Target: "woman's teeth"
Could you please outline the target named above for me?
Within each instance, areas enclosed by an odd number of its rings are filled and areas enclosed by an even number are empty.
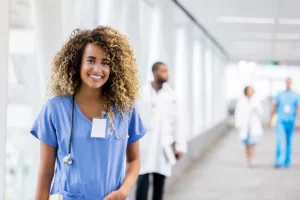
[[[103,76],[93,75],[89,75],[91,78],[99,80],[103,78]]]

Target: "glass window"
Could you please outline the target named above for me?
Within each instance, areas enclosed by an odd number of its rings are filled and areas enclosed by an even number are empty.
[[[203,97],[203,81],[202,77],[203,67],[203,55],[200,41],[199,40],[195,40],[193,46],[193,60],[192,67],[193,65],[192,75],[192,79],[193,81],[192,86],[193,90],[192,94],[193,100],[193,113],[192,111],[193,119],[192,127],[193,136],[194,136],[200,133],[203,125],[203,118],[204,120],[203,111],[203,102],[204,104]]]
[[[209,46],[206,46],[205,53],[205,72],[204,70],[205,78],[205,119],[205,127],[206,129],[209,128],[212,122],[212,54],[211,50]]]
[[[190,133],[191,122],[188,111],[188,103],[190,98],[189,93],[189,70],[185,67],[183,66],[186,66],[186,61],[189,59],[188,50],[187,42],[187,38],[186,31],[183,27],[180,27],[176,29],[176,43],[175,64],[175,88],[180,106],[179,107],[179,112],[181,116],[186,116],[184,117],[179,118],[182,119],[181,123],[181,127],[183,131],[187,133],[187,134]]]

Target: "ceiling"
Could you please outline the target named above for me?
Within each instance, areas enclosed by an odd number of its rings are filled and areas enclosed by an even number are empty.
[[[300,0],[178,0],[197,20],[200,24],[204,26],[208,31],[223,47],[227,52],[233,62],[242,60],[253,61],[260,63],[266,63],[270,61],[278,61],[282,64],[300,65]],[[20,28],[32,28],[30,0],[11,0],[11,10],[10,15],[11,23],[11,27]],[[185,16],[180,15],[182,19]]]
[[[241,60],[252,61],[260,63],[266,63],[270,61],[278,61],[282,64],[300,65],[300,0],[180,0],[179,2],[196,18],[198,22],[204,26],[208,31],[225,49],[233,62]]]

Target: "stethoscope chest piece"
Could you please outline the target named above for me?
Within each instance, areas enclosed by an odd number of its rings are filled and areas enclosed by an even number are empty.
[[[116,139],[126,139],[130,137],[128,135],[124,136],[116,135]]]
[[[68,155],[63,158],[63,162],[64,164],[69,166],[70,165],[74,162],[73,161],[70,155],[71,154]]]

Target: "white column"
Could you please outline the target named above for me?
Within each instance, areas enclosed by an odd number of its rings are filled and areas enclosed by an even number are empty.
[[[188,88],[187,89],[189,90],[188,105],[189,123],[189,130],[190,138],[193,134],[192,128],[193,124],[193,114],[194,110],[193,103],[193,99],[196,94],[193,92],[193,88],[194,80],[192,74],[189,74],[188,72],[187,77],[188,75],[187,79],[189,82]],[[194,29],[193,24],[188,24],[187,28],[188,32],[188,47],[187,45],[188,56],[186,66],[188,71],[192,72],[193,70],[193,53],[194,37],[193,39],[194,33],[193,34]]]
[[[172,28],[174,27],[172,21],[172,7],[169,5],[174,3],[170,2],[166,2],[162,1],[158,3],[160,15],[160,30],[159,35],[161,39],[160,38],[159,49],[159,59],[169,65],[169,68],[173,68],[173,67],[170,62],[174,59],[171,59],[172,55],[169,55],[172,53],[172,49],[169,48],[173,46],[171,45],[173,42],[171,39]]]
[[[99,13],[97,9],[97,2],[94,0],[78,0],[76,1],[75,2],[75,16],[79,17],[78,18],[78,27],[76,28],[92,29],[96,27],[97,21],[96,14]],[[67,15],[67,13],[62,13],[65,15]],[[74,5],[74,1],[70,3],[73,3]]]
[[[99,25],[101,25],[106,26],[111,25],[111,21],[112,13],[116,14],[115,13],[113,9],[114,4],[114,0],[108,0],[110,1],[105,0],[101,0],[98,2],[98,6],[99,16],[97,21]]]
[[[151,64],[149,61],[150,43],[153,42],[150,38],[153,19],[153,6],[150,5],[143,1],[139,1],[139,13],[138,17],[140,18],[139,22],[140,44],[139,43],[141,50],[140,55],[138,63],[140,71],[141,78],[143,82],[144,83],[145,83],[150,80],[147,80],[147,74],[151,74],[152,76],[151,69]]]
[[[125,22],[126,14],[126,9],[127,5],[125,4],[129,4],[133,2],[132,1],[120,0],[100,0],[98,3],[99,16],[97,21],[99,26],[100,25],[109,26],[117,29],[121,31],[122,32],[124,32],[125,26],[126,20]]]
[[[216,60],[217,58],[216,53],[216,49],[213,45],[212,50],[211,68],[211,100],[212,104],[211,109],[211,126],[214,126],[217,120],[216,119],[217,115],[216,117],[215,113],[217,109],[217,102],[219,101],[217,98],[216,93],[216,89],[218,85],[218,81],[219,81],[217,77],[216,64],[217,64]]]
[[[151,71],[151,67],[153,63],[159,59],[160,47],[160,42],[161,36],[160,38],[161,28],[161,24],[160,26],[161,20],[161,15],[160,11],[158,7],[153,7],[152,10],[151,22],[149,22],[149,32],[150,32],[148,40],[149,44],[148,47],[147,64],[146,66],[150,69],[146,71],[146,80],[149,81],[153,80],[153,75]]]
[[[65,42],[69,37],[72,31],[77,28],[81,28],[83,27],[79,27],[79,20],[81,16],[78,15],[81,13],[76,13],[77,9],[76,10],[76,5],[77,1],[71,0],[65,0],[61,1],[61,13],[62,33],[62,37]]]
[[[34,13],[33,17],[35,26],[36,40],[36,51],[38,58],[38,68],[37,66],[38,77],[40,78],[39,82],[41,87],[42,94],[41,98],[45,96],[46,77],[49,71],[50,66],[54,55],[58,51],[62,44],[63,39],[62,34],[61,1],[59,0],[43,1],[37,0],[33,0],[33,9]]]
[[[186,28],[182,26],[183,27],[179,27],[176,31],[176,44],[175,65],[174,63],[175,71],[175,80],[174,88],[176,92],[177,95],[177,99],[179,103],[178,114],[178,119],[180,119],[179,126],[179,130],[184,132],[186,135],[187,139],[189,139],[190,127],[190,115],[188,112],[190,95],[189,97],[189,71],[187,70],[188,66],[186,66],[186,60],[189,59],[189,53],[188,49],[190,48],[188,45],[188,36]]]
[[[100,2],[97,0],[64,0],[62,1],[61,2],[61,18],[62,34],[63,40],[66,41],[73,30],[78,28],[81,29],[92,29],[99,25],[98,22],[100,14],[99,7]]]
[[[204,72],[205,76],[205,94],[205,129],[206,129],[210,128],[212,120],[212,52],[211,47],[208,43],[208,41],[206,41],[205,58]]]
[[[0,156],[0,199],[5,199],[5,165],[6,145],[7,123],[7,108],[8,86],[8,67],[9,45],[8,41],[9,33],[9,0],[2,0],[0,8],[0,25],[1,23],[0,30],[0,68],[0,90],[1,94],[0,103]]]
[[[174,25],[174,7],[173,2],[169,1],[158,1],[159,3],[160,10],[161,16],[160,21],[161,19],[160,26],[160,38],[161,36],[160,42],[158,46],[160,52],[159,53],[159,59],[164,62],[169,66],[169,79],[170,77],[169,83],[173,86],[174,86],[175,78],[175,59],[174,59],[176,52],[176,42],[174,42],[176,37],[176,28]]]
[[[125,27],[120,26],[120,31],[124,31],[124,32],[129,38],[130,44],[131,44],[135,54],[136,59],[138,64],[140,63],[141,54],[139,53],[141,52],[140,45],[140,36],[141,38],[140,29],[139,6],[139,0],[133,0],[125,2],[123,0],[117,5],[121,8],[118,9],[123,12],[120,13],[124,15],[126,20],[120,21],[123,25]]]
[[[193,87],[193,108],[192,112],[193,116],[193,124],[192,122],[194,136],[195,136],[200,133],[201,133],[201,129],[203,125],[203,118],[204,120],[203,113],[203,102],[204,104],[203,97],[203,52],[200,40],[199,38],[195,38],[194,40],[193,49],[193,63],[192,65],[193,67],[191,75],[193,82],[192,89]]]
[[[32,0],[33,13],[34,31],[36,42],[36,47],[34,55],[35,55],[37,59],[37,63],[33,71],[36,72],[35,76],[30,83],[30,87],[28,89],[29,94],[31,97],[31,103],[33,110],[33,117],[35,118],[40,111],[45,99],[46,86],[49,75],[52,60],[56,52],[61,48],[63,41],[63,35],[62,37],[63,30],[62,26],[63,22],[62,17],[62,4],[60,0],[46,0],[48,1]],[[34,155],[37,159],[30,163],[30,167],[34,169],[38,168],[39,158],[39,153],[37,140],[32,140],[27,141],[28,145],[32,145],[32,155],[27,158],[33,160],[32,158]],[[31,170],[29,172],[32,178],[29,182],[26,191],[33,191],[36,184],[37,173]]]

